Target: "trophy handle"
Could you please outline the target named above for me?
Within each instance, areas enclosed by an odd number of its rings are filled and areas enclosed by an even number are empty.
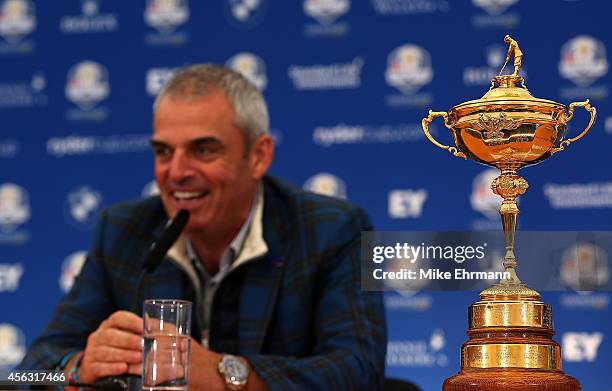
[[[587,126],[578,136],[565,140],[561,142],[559,147],[551,149],[552,154],[562,151],[570,144],[577,141],[583,137],[589,132],[592,127],[597,116],[597,112],[596,108],[590,105],[589,99],[582,102],[574,102],[569,105],[568,113],[563,116],[565,117],[561,119],[562,124],[566,124],[574,117],[574,111],[576,107],[582,107],[590,113],[590,120]]]
[[[448,122],[448,114],[445,112],[434,112],[431,110],[429,110],[429,115],[422,120],[422,127],[424,132],[426,136],[432,143],[438,147],[446,150],[453,154],[454,156],[464,158],[462,159],[467,159],[466,155],[462,152],[458,151],[456,147],[447,146],[438,142],[431,134],[429,130],[429,125],[435,117],[444,117],[444,123],[447,128],[452,130],[452,128]]]

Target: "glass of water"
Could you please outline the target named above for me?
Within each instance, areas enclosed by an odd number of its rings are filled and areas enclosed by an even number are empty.
[[[159,391],[164,390],[186,391],[188,387],[190,355],[190,339],[192,303],[184,300],[162,299],[153,299],[144,301],[143,316],[143,361],[142,380],[143,390]]]

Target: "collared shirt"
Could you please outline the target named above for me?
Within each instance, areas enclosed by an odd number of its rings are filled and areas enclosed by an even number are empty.
[[[208,331],[210,324],[211,310],[215,293],[223,280],[229,273],[232,269],[234,262],[240,255],[250,231],[256,211],[260,207],[261,199],[263,195],[261,189],[258,188],[247,218],[241,227],[238,233],[223,253],[220,260],[218,272],[211,276],[204,266],[201,260],[195,252],[189,240],[185,240],[185,253],[198,278],[200,287],[198,300],[199,308],[196,309],[195,313],[202,328],[202,341],[205,346],[207,345]]]
[[[199,319],[204,330],[208,329],[210,321],[210,313],[212,306],[214,295],[221,282],[230,271],[233,263],[241,252],[248,232],[251,226],[255,209],[259,200],[258,193],[255,197],[248,216],[238,233],[223,253],[220,260],[218,272],[211,276],[204,266],[201,260],[195,252],[189,240],[185,242],[186,250],[186,254],[191,261],[197,274],[202,288],[201,291],[200,301],[202,308],[202,319]]]

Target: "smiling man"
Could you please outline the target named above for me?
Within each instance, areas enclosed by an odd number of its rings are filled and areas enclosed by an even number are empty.
[[[63,299],[44,334],[35,341],[21,366],[25,368],[61,368],[75,372],[80,381],[89,383],[108,376],[141,373],[142,362],[141,343],[142,320],[130,303],[148,298],[179,298],[193,301],[195,312],[192,336],[190,390],[236,390],[378,390],[383,379],[386,331],[381,295],[360,290],[360,232],[372,229],[368,217],[361,209],[341,200],[310,194],[265,174],[273,159],[274,144],[270,136],[266,103],[257,88],[236,72],[214,65],[195,65],[178,70],[155,101],[154,129],[151,143],[155,158],[155,175],[161,196],[113,206],[102,213],[88,258],[70,293]],[[142,295],[136,288],[144,254],[171,218],[181,209],[189,210],[191,218],[161,266],[150,277]]]
[[[222,254],[239,232],[247,219],[252,208],[257,186],[272,161],[273,151],[273,142],[270,136],[261,130],[267,128],[267,122],[265,106],[254,108],[262,113],[254,118],[263,123],[251,124],[257,131],[244,134],[237,122],[244,122],[236,114],[232,105],[222,90],[214,87],[203,96],[197,97],[199,88],[198,84],[181,86],[180,80],[174,80],[180,92],[172,92],[172,83],[157,103],[152,144],[155,156],[155,174],[162,201],[168,214],[173,217],[181,208],[192,212],[186,231],[190,243],[210,274],[217,273]]]

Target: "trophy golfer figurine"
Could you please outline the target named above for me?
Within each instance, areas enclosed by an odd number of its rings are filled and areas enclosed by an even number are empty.
[[[518,77],[522,61],[523,54],[517,42],[508,35],[504,36],[504,42],[509,43],[509,47],[505,62],[501,70],[499,74],[500,77],[504,69],[512,55],[514,55],[514,73],[510,76]]]

